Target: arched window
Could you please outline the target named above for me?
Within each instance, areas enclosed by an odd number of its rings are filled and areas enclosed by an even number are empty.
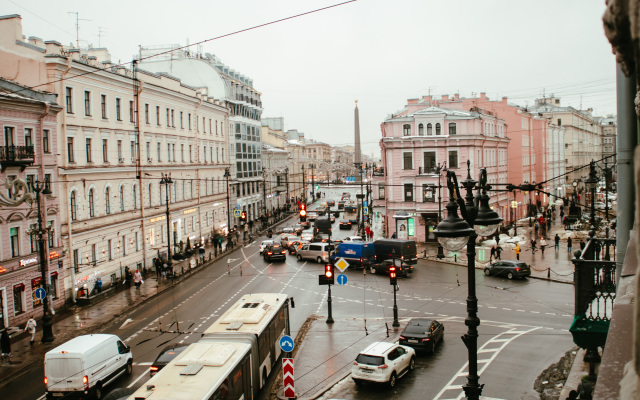
[[[137,210],[137,186],[134,184],[132,188],[132,203],[134,211],[136,208]]]
[[[420,124],[419,125],[419,133],[418,131],[419,136],[424,136],[424,128],[422,123]]]
[[[105,190],[105,214],[108,215],[110,214],[110,189],[108,186]]]
[[[76,222],[77,218],[77,211],[76,192],[72,191],[70,195],[70,206],[71,220]]]
[[[123,212],[125,211],[124,196],[124,186],[120,186],[119,193],[120,207],[120,211]]]
[[[403,127],[403,136],[410,136],[411,134],[411,128],[410,124],[404,124]]]
[[[455,135],[456,133],[456,123],[449,123],[448,127],[449,129],[449,135]]]
[[[436,133],[436,135],[441,135],[441,125],[440,123],[436,123],[435,127]]]
[[[427,126],[427,134],[428,136],[432,136],[433,134],[432,124],[430,123],[428,123]]]
[[[94,217],[95,216],[94,207],[94,191],[92,187],[89,191],[88,197],[89,207],[89,215],[90,217]]]

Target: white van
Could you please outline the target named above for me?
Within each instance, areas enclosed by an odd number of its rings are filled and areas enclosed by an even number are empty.
[[[79,336],[53,349],[45,354],[44,369],[45,375],[46,399],[67,398],[87,398],[93,396],[97,399],[101,399],[104,395],[103,388],[124,373],[131,375],[133,359],[130,347],[126,346],[118,336],[107,334],[95,334]]]

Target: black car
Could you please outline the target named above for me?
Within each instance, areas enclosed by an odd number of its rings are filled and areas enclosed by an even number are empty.
[[[182,344],[172,344],[164,348],[155,360],[150,367],[150,377],[152,377],[159,371],[168,364],[174,359],[182,352],[188,347],[188,345]]]
[[[400,335],[398,344],[413,347],[416,351],[423,350],[433,353],[437,345],[443,340],[445,328],[443,324],[435,320],[423,318],[412,318]]]
[[[279,260],[286,261],[286,250],[282,245],[278,244],[271,244],[267,245],[263,251],[263,256],[264,260],[270,262],[274,260]]]
[[[328,234],[320,233],[313,237],[314,238],[310,241],[313,242],[328,242],[329,236]]]
[[[351,229],[352,225],[351,221],[344,219],[346,220],[341,220],[339,226],[340,224],[340,229]]]
[[[318,216],[324,216],[326,213],[326,208],[324,207],[319,207],[315,209],[315,210]]]
[[[384,261],[374,263],[370,267],[370,271],[372,274],[376,274],[380,273],[387,274],[389,273],[389,268],[394,265],[394,259],[382,260]],[[402,277],[407,277],[409,273],[413,273],[413,266],[404,262],[400,259],[395,259],[395,265],[397,269],[397,276]]]
[[[327,206],[331,206],[331,207],[335,206],[335,200],[331,199],[327,200],[326,201]]]
[[[489,276],[491,275],[507,277],[508,279],[521,278],[525,278],[531,275],[530,267],[525,263],[521,261],[509,260],[499,260],[487,265],[484,269],[485,275]]]
[[[345,205],[345,201],[339,201],[338,204],[338,209],[340,210],[344,209]]]

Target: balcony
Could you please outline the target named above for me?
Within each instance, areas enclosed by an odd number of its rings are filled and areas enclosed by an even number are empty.
[[[424,169],[423,171],[423,167],[418,167],[418,175],[437,175],[437,173],[435,169]]]
[[[27,166],[34,164],[35,159],[34,146],[0,146],[0,169],[3,173],[7,167],[20,167],[22,172]]]

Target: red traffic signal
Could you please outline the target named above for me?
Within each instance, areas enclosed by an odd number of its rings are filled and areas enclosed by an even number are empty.
[[[333,276],[333,265],[329,264],[325,265],[325,277],[330,278],[334,277]]]
[[[300,212],[299,210],[300,221],[302,222],[306,221],[307,213],[305,204],[300,204]]]
[[[319,284],[322,285],[329,285],[334,284],[335,280],[333,266],[332,264],[326,264],[325,267],[324,273],[321,275],[319,275]]]
[[[389,269],[390,286],[391,285],[396,285],[397,283],[397,270],[396,266],[390,266]]]
[[[244,220],[246,220],[246,212],[244,211],[242,211],[241,215],[241,219]]]

